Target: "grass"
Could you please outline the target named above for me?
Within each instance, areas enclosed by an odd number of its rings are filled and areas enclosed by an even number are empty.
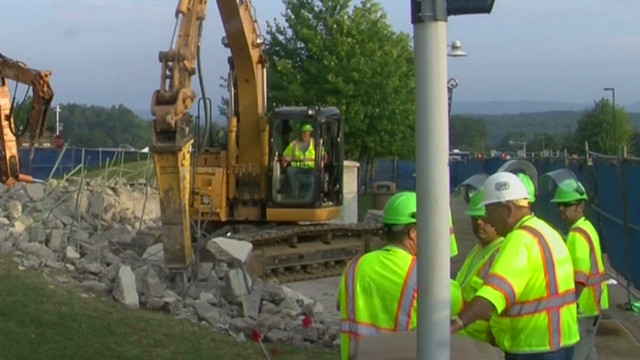
[[[16,262],[6,255],[0,255],[0,360],[61,359],[125,359],[146,360],[175,359],[209,359],[234,360],[265,359],[264,354],[257,343],[251,342],[239,343],[228,336],[216,333],[183,320],[176,319],[167,314],[142,310],[129,310],[107,298],[99,296],[81,297],[76,289],[69,285],[52,285],[43,278],[42,274],[34,270],[18,270]],[[337,352],[320,349],[302,349],[283,346],[268,345],[272,359],[336,359]]]
[[[127,162],[120,164],[114,164],[108,167],[88,169],[86,176],[88,178],[93,178],[102,177],[103,179],[108,180],[119,177],[126,178],[127,180],[148,179],[150,180],[155,178],[155,171],[152,159],[139,161]]]

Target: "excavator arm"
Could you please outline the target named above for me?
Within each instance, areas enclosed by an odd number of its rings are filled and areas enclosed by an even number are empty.
[[[20,174],[19,151],[19,130],[14,126],[13,115],[13,107],[7,81],[10,80],[30,86],[33,92],[32,105],[28,121],[28,127],[30,138],[30,142],[32,146],[42,137],[50,107],[54,94],[50,82],[51,71],[41,71],[30,68],[25,64],[0,54],[0,117],[2,132],[2,160],[0,171],[3,183],[11,185],[18,181],[30,182],[34,180],[28,175]]]
[[[180,0],[175,12],[176,26],[179,30],[175,42],[168,51],[160,51],[159,57],[162,67],[160,88],[154,92],[152,99],[152,113],[154,117],[154,128],[150,150],[153,155],[157,178],[161,208],[161,219],[164,230],[163,246],[165,250],[165,263],[168,268],[184,268],[192,263],[193,253],[191,242],[191,218],[190,214],[192,177],[191,168],[193,137],[189,132],[192,121],[189,112],[195,101],[195,94],[191,87],[191,78],[196,72],[197,52],[207,5],[207,0]]]

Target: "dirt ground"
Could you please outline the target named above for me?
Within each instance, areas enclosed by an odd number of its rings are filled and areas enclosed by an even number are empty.
[[[623,309],[627,300],[627,291],[619,284],[610,284],[610,309],[603,315],[597,338],[597,348],[600,359],[613,360],[623,360],[640,359],[640,315]],[[287,286],[319,301],[324,305],[325,314],[331,323],[339,324],[339,314],[336,310],[336,294],[340,278],[335,277],[324,279],[287,284]],[[452,260],[451,268],[452,276],[459,270],[466,256],[474,245],[476,240],[471,230],[468,217],[463,214],[467,206],[462,199],[453,199],[451,205],[454,221],[455,232],[458,241],[459,255]]]

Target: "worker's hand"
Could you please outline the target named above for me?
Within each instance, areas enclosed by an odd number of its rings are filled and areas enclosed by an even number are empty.
[[[464,328],[464,324],[461,319],[457,316],[456,316],[452,318],[450,324],[450,333],[452,334]]]

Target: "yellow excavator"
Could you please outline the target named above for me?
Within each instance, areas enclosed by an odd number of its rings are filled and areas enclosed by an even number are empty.
[[[30,68],[24,63],[0,54],[0,138],[1,144],[0,181],[7,186],[12,186],[19,182],[33,182],[34,180],[31,176],[20,173],[19,145],[19,138],[29,130],[31,147],[42,137],[51,103],[54,95],[50,82],[51,70],[41,71]],[[28,85],[33,89],[32,106],[27,125],[20,129],[15,125],[13,113],[15,101],[11,97],[8,84],[9,80]]]
[[[176,23],[170,50],[158,53],[162,66],[160,88],[153,93],[152,102],[154,121],[151,151],[153,155],[159,189],[165,265],[168,269],[179,272],[191,267],[206,239],[223,235],[250,242],[254,245],[249,270],[252,275],[275,277],[284,282],[339,275],[348,260],[365,250],[365,242],[361,239],[380,232],[380,225],[365,223],[342,224],[332,221],[340,215],[343,198],[343,125],[339,110],[333,107],[303,106],[275,108],[267,117],[267,59],[263,49],[265,40],[259,29],[250,0],[216,0],[226,35],[221,43],[230,50],[228,79],[229,95],[226,149],[212,146],[210,103],[207,103],[200,69],[200,41],[207,8],[207,0],[180,0],[175,13]],[[299,173],[285,163],[283,153],[288,144],[300,137],[302,128],[313,128],[311,145],[317,154],[314,165]],[[197,100],[190,81],[198,72],[202,98]],[[189,112],[196,102],[198,106],[197,122]]]

